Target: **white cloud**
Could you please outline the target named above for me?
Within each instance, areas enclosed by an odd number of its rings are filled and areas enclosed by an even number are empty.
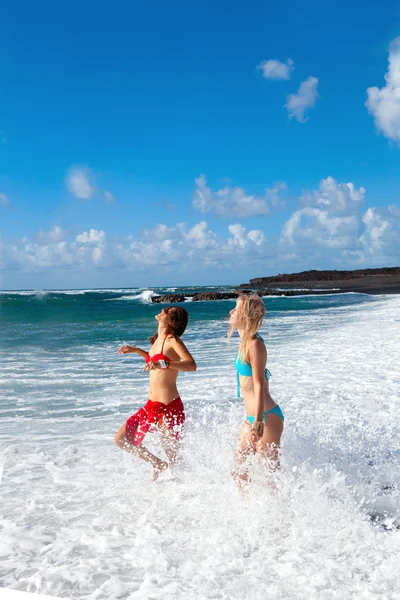
[[[67,173],[66,182],[68,189],[75,197],[82,199],[89,199],[93,197],[96,191],[96,188],[93,181],[93,177],[91,171],[86,168],[82,168],[73,166]]]
[[[217,237],[215,233],[208,229],[206,221],[203,221],[191,227],[187,233],[184,227],[181,227],[183,238],[191,244],[196,248],[202,249],[207,248],[213,248],[217,247]]]
[[[104,261],[104,258],[105,250],[103,246],[98,246],[94,248],[92,255],[93,262],[95,266],[102,266]]]
[[[157,236],[151,236],[152,232],[147,230],[143,239],[137,239],[130,242],[129,247],[122,243],[118,245],[118,254],[131,269],[143,265],[179,267],[179,271],[203,270],[205,267],[229,269],[236,257],[243,256],[253,260],[266,255],[270,250],[266,245],[265,237],[261,231],[254,230],[249,232],[239,224],[229,225],[228,230],[232,237],[220,238],[209,228],[206,221],[202,221],[189,228],[183,223],[178,223],[174,228],[168,228],[164,225],[158,225],[156,231],[168,231],[170,237],[162,239]]]
[[[390,205],[388,211],[389,209],[390,214],[394,217],[400,217],[400,206],[394,205]]]
[[[101,230],[90,229],[90,232],[84,232],[76,237],[76,242],[85,244],[89,243],[91,244],[104,243],[107,237],[105,232]]]
[[[106,204],[117,204],[117,202],[114,195],[107,191],[108,190],[104,191],[104,196]]]
[[[273,59],[263,61],[259,64],[257,68],[262,70],[264,78],[268,79],[279,80],[289,80],[292,72],[294,68],[294,61],[288,57],[286,63]]]
[[[257,246],[259,247],[266,243],[266,239],[264,233],[260,230],[250,230],[248,234],[247,233],[247,238]]]
[[[157,224],[155,228],[151,229],[144,229],[144,236],[149,239],[154,240],[160,241],[168,239],[175,236],[175,228],[170,228],[163,224]]]
[[[40,240],[44,241],[57,242],[61,241],[65,238],[66,232],[62,230],[62,228],[54,225],[50,231],[49,232],[39,231],[38,236]]]
[[[304,123],[307,119],[305,119],[305,110],[313,108],[318,98],[318,90],[317,92],[318,78],[310,76],[300,84],[299,88],[296,94],[290,94],[287,98],[287,102],[285,106],[289,113],[289,118],[295,117],[300,122]]]
[[[127,269],[157,277],[168,272],[177,282],[183,273],[195,277],[202,272],[210,274],[220,270],[230,277],[243,277],[238,265],[248,265],[251,270],[259,269],[260,276],[266,269],[297,270],[313,267],[325,268],[331,264],[343,267],[395,264],[400,254],[400,210],[393,204],[384,208],[364,207],[366,191],[352,183],[339,182],[329,177],[321,181],[317,189],[303,194],[298,200],[298,206],[282,227],[279,244],[269,244],[262,229],[247,229],[241,223],[233,221],[222,233],[215,233],[204,220],[189,226],[181,221],[172,226],[160,223],[138,235],[114,238],[102,230],[92,229],[73,234],[54,225],[49,232],[40,231],[34,239],[0,240],[1,268],[7,271],[32,272],[49,269],[79,273],[107,269],[111,271]],[[206,186],[204,178],[201,183]]]
[[[378,250],[380,251],[389,240],[393,233],[393,225],[390,219],[385,219],[380,211],[376,208],[369,208],[363,215],[362,220],[365,225],[365,230],[362,236],[360,236],[360,241],[368,251],[374,251]]]
[[[136,269],[151,266],[170,266],[179,264],[182,259],[181,248],[182,244],[180,240],[174,239],[155,240],[151,241],[150,240],[136,239],[127,246],[124,239],[116,249],[116,254],[128,268]]]
[[[8,258],[11,259],[12,264],[17,264],[20,268],[29,270],[31,269],[46,268],[54,266],[62,267],[71,265],[75,262],[66,243],[62,241],[49,244],[44,244],[36,242],[28,242],[20,245],[14,244],[8,251]]]
[[[235,218],[245,218],[265,215],[269,213],[270,209],[265,197],[259,197],[251,195],[246,195],[245,191],[239,187],[233,187],[227,186],[214,192],[208,187],[205,176],[202,175],[194,181],[197,187],[194,193],[192,202],[194,207],[198,210],[203,213],[213,212],[216,216]]]
[[[241,225],[237,223],[238,224],[233,224],[228,227],[229,232],[234,236],[227,241],[230,246],[238,246],[242,248],[246,248],[251,243],[258,247],[260,247],[266,243],[266,239],[263,232],[260,230],[252,230],[247,232],[246,228]]]
[[[195,181],[197,188],[194,193],[193,200],[192,202],[194,207],[201,212],[205,213],[210,211],[213,203],[213,196],[211,191],[207,184],[205,176],[201,173],[200,177],[196,178]]]
[[[365,104],[370,114],[374,117],[376,128],[380,131],[388,138],[400,142],[400,37],[396,37],[391,43],[389,49],[389,63],[388,70],[385,76],[386,85],[380,89],[377,87],[371,87],[367,89],[367,100]]]
[[[0,205],[5,206],[10,205],[11,203],[7,195],[3,193],[0,193]]]
[[[331,215],[326,211],[316,208],[304,208],[297,211],[295,211],[283,227],[281,237],[281,244],[293,246],[299,244],[303,245],[304,248],[311,246],[331,247],[342,248],[346,247],[351,243],[354,236],[358,230],[358,220],[353,216],[336,217]]]
[[[361,228],[360,216],[359,211],[365,201],[365,191],[364,187],[356,188],[352,182],[344,183],[339,183],[333,178],[329,176],[321,181],[317,190],[310,191],[303,193],[299,200],[300,209],[296,210],[285,224],[282,230],[280,242],[283,246],[294,246],[300,244],[303,248],[316,246],[331,248],[344,248],[352,245]]]
[[[214,269],[229,269],[234,261],[239,259],[252,262],[263,261],[273,249],[268,247],[263,232],[259,230],[248,231],[238,223],[228,227],[227,235],[219,237],[210,229],[204,220],[190,227],[183,223],[178,223],[172,228],[159,223],[155,230],[164,234],[151,236],[150,230],[135,239],[129,236],[116,240],[107,236],[106,232],[93,229],[81,233],[67,240],[60,241],[48,234],[39,237],[36,243],[25,238],[12,242],[2,241],[3,269],[20,270],[29,271],[48,268],[89,269],[100,267],[141,270],[151,267],[166,267],[173,270],[192,272],[200,271],[207,267]]]
[[[294,212],[283,226],[280,238],[280,256],[290,253],[314,261],[316,257],[342,264],[379,264],[392,263],[393,257],[398,256],[400,245],[399,220],[392,206],[385,209],[369,208],[363,213],[362,209],[365,202],[365,189],[361,187],[357,189],[353,183],[337,183],[331,176],[321,181],[317,190],[302,195],[299,200],[300,208]]]
[[[337,183],[334,178],[329,176],[321,181],[318,189],[311,192],[305,192],[300,199],[300,204],[304,206],[310,206],[319,208],[332,214],[352,214],[358,210],[365,202],[365,189],[362,187],[356,189],[353,183]]]
[[[233,245],[237,245],[241,247],[245,247],[246,243],[246,228],[239,224],[231,224],[228,228],[233,237],[227,242]]]
[[[270,189],[266,188],[266,196],[269,201],[271,206],[276,209],[282,208],[286,205],[286,201],[279,197],[279,193],[287,191],[287,183],[279,181],[274,184],[274,187]]]

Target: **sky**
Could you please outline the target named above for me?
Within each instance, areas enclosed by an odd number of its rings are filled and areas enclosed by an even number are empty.
[[[0,35],[0,288],[4,289],[39,289],[238,284],[255,277],[312,269],[349,269],[400,265],[400,3],[385,0],[368,4],[359,0],[247,1],[205,0],[201,3],[123,0],[103,1],[3,0]]]

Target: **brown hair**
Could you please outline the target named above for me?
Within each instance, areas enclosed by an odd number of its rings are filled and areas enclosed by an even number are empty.
[[[186,329],[188,322],[189,315],[185,309],[179,306],[174,306],[164,309],[168,315],[168,326],[167,330],[168,334],[172,335],[178,338],[182,336]],[[158,337],[158,331],[154,335],[149,338],[150,343],[154,345],[154,343]]]
[[[261,297],[256,294],[240,294],[237,301],[237,317],[236,321],[239,325],[231,325],[228,334],[229,341],[234,332],[238,328],[242,330],[242,337],[238,351],[241,355],[242,362],[249,362],[250,354],[250,343],[261,326],[266,313],[265,305]]]

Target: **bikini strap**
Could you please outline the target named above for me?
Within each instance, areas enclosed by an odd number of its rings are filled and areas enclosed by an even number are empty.
[[[170,334],[166,334],[166,336],[165,336],[163,341],[161,350],[161,354],[163,354],[164,346],[165,342],[167,338]]]

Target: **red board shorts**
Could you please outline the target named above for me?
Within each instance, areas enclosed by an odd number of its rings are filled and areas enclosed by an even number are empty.
[[[137,446],[141,444],[145,436],[153,424],[161,425],[162,423],[166,424],[171,434],[177,439],[179,439],[185,420],[185,416],[183,404],[180,397],[178,397],[168,404],[164,404],[159,402],[150,400],[140,409],[126,421],[125,436],[126,440],[132,445]]]

